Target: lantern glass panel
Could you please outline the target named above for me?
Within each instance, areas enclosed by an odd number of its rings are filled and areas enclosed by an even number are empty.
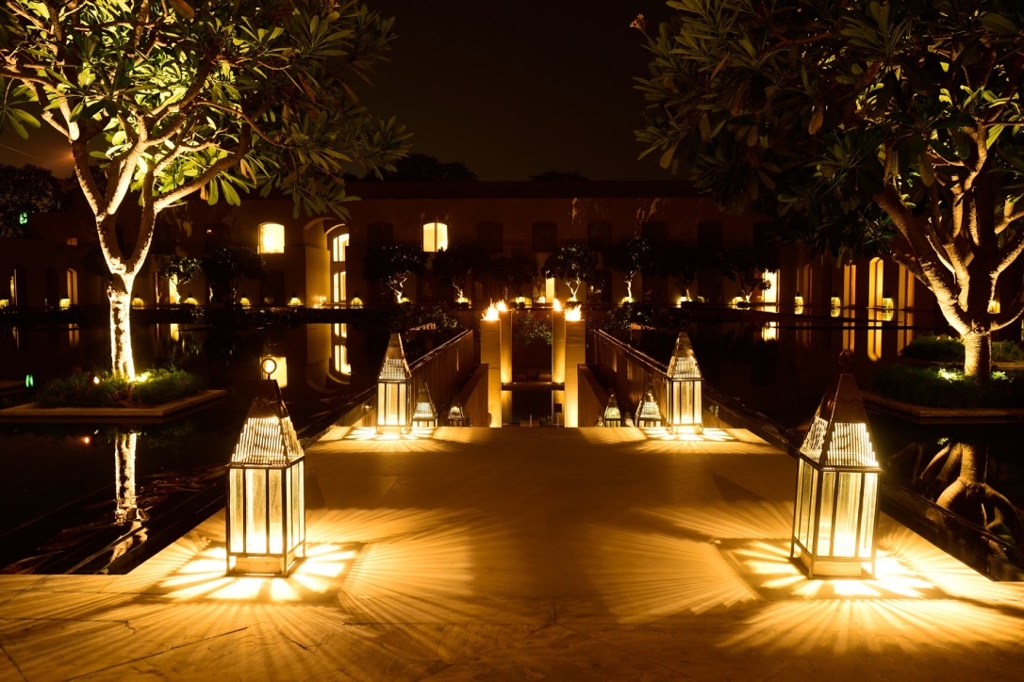
[[[269,470],[269,524],[268,528],[269,542],[269,552],[273,554],[282,554],[284,550],[284,519],[282,505],[281,470]]]
[[[831,545],[833,530],[833,524],[835,488],[835,472],[823,472],[822,477],[820,499],[820,507],[818,521],[818,541],[815,553],[820,556],[826,556],[831,554]]]
[[[248,504],[248,512],[245,516],[246,553],[267,553],[266,530],[267,519],[266,494],[266,471],[259,469],[245,469],[245,498]]]
[[[876,520],[874,511],[877,507],[877,492],[879,475],[873,472],[864,474],[863,484],[864,488],[860,522],[860,529],[859,558],[871,558],[873,549],[873,534]]]
[[[244,493],[244,471],[240,469],[229,470],[231,494],[229,497],[230,501],[230,517],[233,522],[229,524],[230,532],[229,545],[231,553],[241,553],[244,549],[244,528],[240,520],[245,519],[244,504],[245,500]]]
[[[835,540],[832,555],[839,557],[846,557],[853,558],[857,556],[857,536],[861,495],[861,474],[840,473],[838,494],[836,502]]]

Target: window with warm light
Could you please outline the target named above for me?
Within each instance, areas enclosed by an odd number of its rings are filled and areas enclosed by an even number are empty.
[[[884,294],[884,264],[881,258],[874,258],[870,261],[869,268],[869,297],[868,306],[872,308],[877,308],[882,307]]]
[[[427,253],[433,253],[438,251],[447,249],[448,245],[448,227],[445,223],[437,222],[432,222],[423,224],[423,251]]]
[[[342,263],[346,262],[346,256],[350,238],[350,234],[342,234],[332,238],[332,261],[336,263]]]
[[[332,273],[332,302],[344,302],[347,298],[347,273],[343,271]]]
[[[262,223],[259,228],[259,253],[266,254],[284,253],[285,247],[285,242],[284,225],[277,223]]]

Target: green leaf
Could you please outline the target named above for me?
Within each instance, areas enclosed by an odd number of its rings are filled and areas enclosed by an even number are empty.
[[[981,19],[982,25],[987,29],[996,33],[1007,36],[1018,35],[1021,30],[1015,23],[1005,16],[992,12],[988,12],[983,15]]]

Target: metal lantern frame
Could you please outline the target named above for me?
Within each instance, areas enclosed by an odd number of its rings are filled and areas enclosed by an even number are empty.
[[[702,397],[703,379],[688,336],[684,331],[678,335],[667,373],[667,396],[668,426],[673,432],[689,430],[699,434],[703,433],[702,410]]]
[[[614,392],[610,392],[607,404],[602,415],[602,424],[606,427],[621,427],[623,423],[622,411],[619,407],[617,399]]]
[[[416,402],[412,417],[412,426],[415,428],[436,428],[438,425],[438,418],[437,411],[429,393],[427,382],[423,382],[418,389]]]
[[[635,419],[636,426],[640,428],[654,428],[661,427],[664,421],[658,404],[655,398],[652,386],[648,385],[640,402],[637,408]]]
[[[463,427],[468,426],[468,420],[463,406],[456,396],[447,412],[447,425],[453,427]]]
[[[376,420],[378,433],[407,433],[410,422],[410,392],[411,373],[406,360],[399,333],[392,333],[378,377],[378,394]]]
[[[820,404],[799,453],[790,559],[798,559],[810,577],[862,577],[866,565],[870,565],[869,574],[874,575],[876,554],[874,539],[878,515],[880,469],[875,455],[867,422],[867,414],[853,375],[842,373],[834,382]]]
[[[228,466],[228,498],[226,508],[227,570],[229,575],[260,575],[287,576],[305,553],[306,530],[305,525],[304,455],[276,380],[265,379],[259,386]]]

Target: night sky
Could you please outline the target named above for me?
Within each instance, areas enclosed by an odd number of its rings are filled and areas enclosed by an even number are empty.
[[[643,96],[633,88],[633,76],[644,76],[649,58],[642,35],[628,25],[639,12],[647,15],[649,33],[657,31],[657,20],[668,16],[664,0],[521,0],[515,3],[494,3],[477,0],[368,0],[368,6],[396,18],[394,47],[374,78],[374,88],[362,90],[364,102],[377,113],[396,116],[412,134],[412,149],[448,161],[462,161],[482,180],[522,180],[546,170],[577,171],[592,180],[669,179],[671,174],[658,168],[656,158],[636,159],[641,149],[632,132],[642,125]],[[8,130],[0,139],[0,163],[49,165],[60,175],[70,175],[70,160],[59,144],[46,146],[45,124],[27,144]]]

